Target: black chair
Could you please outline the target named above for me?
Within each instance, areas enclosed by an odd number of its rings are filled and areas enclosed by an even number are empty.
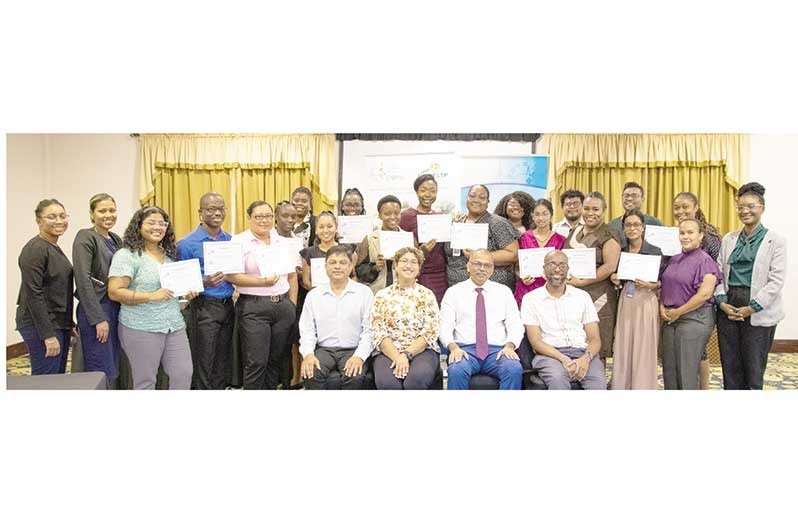
[[[517,351],[522,364],[523,371],[522,378],[522,390],[548,390],[546,385],[537,372],[532,367],[532,360],[534,357],[534,352],[531,347],[525,335]],[[571,382],[571,390],[582,390],[580,382]]]

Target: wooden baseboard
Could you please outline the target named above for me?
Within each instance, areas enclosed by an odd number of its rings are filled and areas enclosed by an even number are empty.
[[[28,353],[27,348],[23,341],[12,345],[7,346],[7,360],[12,359]]]
[[[798,340],[774,340],[771,352],[786,353],[798,353]]]

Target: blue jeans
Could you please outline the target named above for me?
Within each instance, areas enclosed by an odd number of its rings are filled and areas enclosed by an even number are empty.
[[[105,297],[100,303],[108,319],[109,329],[108,340],[104,343],[98,342],[96,335],[96,326],[91,325],[81,305],[77,306],[77,319],[84,364],[84,372],[99,371],[104,372],[109,383],[117,378],[121,347],[118,337],[118,324],[119,304]]]
[[[55,329],[55,335],[61,346],[61,350],[58,355],[49,357],[45,356],[46,352],[44,341],[39,335],[34,325],[30,324],[19,328],[18,331],[22,337],[28,349],[31,365],[31,375],[57,374],[61,374],[65,373],[71,337],[71,330]]]
[[[468,353],[468,359],[464,358],[457,362],[448,364],[448,390],[468,390],[470,386],[470,379],[472,375],[479,374],[489,375],[499,380],[500,384],[499,390],[521,390],[522,366],[519,360],[512,360],[504,356],[496,360],[497,353],[501,350],[500,346],[489,346],[488,355],[484,360],[477,359],[475,345],[465,345],[460,347]]]

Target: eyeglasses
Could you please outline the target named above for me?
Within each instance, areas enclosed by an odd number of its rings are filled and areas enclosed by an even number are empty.
[[[268,214],[264,215],[252,215],[252,219],[257,222],[268,221],[273,219],[275,215],[271,214]]]
[[[63,214],[42,216],[42,219],[49,221],[57,221],[59,218],[63,221],[67,221],[71,215],[64,213]]]
[[[630,229],[642,229],[643,225],[642,223],[624,223],[624,227]]]
[[[226,207],[224,206],[220,206],[222,207],[203,207],[202,209],[212,214],[218,213],[216,212],[222,213],[226,211]]]
[[[168,227],[169,223],[170,222],[163,221],[149,220],[142,222],[150,227],[159,227],[164,228]]]
[[[405,258],[398,260],[398,264],[403,265],[414,265],[418,266],[419,264],[418,260],[416,258],[412,258],[404,259]]]
[[[633,200],[642,199],[642,195],[635,193],[623,193],[622,196],[623,199],[628,199]]]
[[[470,264],[474,267],[478,269],[485,269],[485,270],[489,269],[493,267],[493,263],[488,263],[473,261],[469,261]]]
[[[549,262],[544,265],[551,268],[554,269],[568,270],[568,263],[566,262]]]
[[[748,204],[746,205],[737,205],[736,208],[737,212],[742,212],[746,210],[751,211],[755,210],[756,208],[764,206],[761,204]]]
[[[486,195],[470,195],[469,193],[468,198],[469,200],[484,201],[488,201],[488,196]]]
[[[583,202],[582,202],[578,200],[573,200],[575,201],[566,201],[563,205],[564,208],[575,208],[581,206]]]

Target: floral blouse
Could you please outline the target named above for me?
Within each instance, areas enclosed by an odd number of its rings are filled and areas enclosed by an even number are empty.
[[[403,350],[409,347],[411,343],[419,337],[423,337],[427,343],[427,348],[439,351],[437,342],[439,331],[439,310],[434,293],[425,287],[417,283],[412,287],[404,288],[395,283],[377,292],[371,313],[371,331],[372,345],[375,353],[380,352],[380,344],[386,338],[390,338],[398,350]]]

